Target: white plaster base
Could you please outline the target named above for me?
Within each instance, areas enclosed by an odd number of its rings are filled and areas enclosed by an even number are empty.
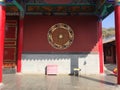
[[[19,72],[15,73],[18,75],[22,75],[22,73],[17,73]]]
[[[0,83],[0,90],[4,87],[4,84],[2,83]]]
[[[45,55],[37,54],[23,54],[22,57],[23,57],[22,60],[22,73],[26,73],[39,74],[45,74],[46,70],[46,66],[49,65],[57,65],[58,67],[58,74],[73,74],[73,69],[76,68],[81,68],[81,74],[99,74],[99,55],[97,54],[46,54],[48,55],[44,54]]]
[[[89,54],[86,58],[83,54],[81,58],[80,56],[78,59],[79,63],[79,68],[81,68],[81,74],[99,74],[99,56],[94,54],[93,55]]]
[[[116,85],[116,89],[114,90],[120,90],[120,85]]]

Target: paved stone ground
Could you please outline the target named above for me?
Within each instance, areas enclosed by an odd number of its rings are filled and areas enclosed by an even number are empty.
[[[0,90],[116,90],[116,77],[113,75],[98,75],[100,76],[96,75],[82,76],[73,76],[61,75],[53,76],[37,75],[19,75],[11,74],[8,74],[4,75],[3,81],[4,85]]]
[[[106,70],[105,68],[106,74],[102,75],[86,75],[76,76],[60,75],[37,75],[23,74],[19,75],[15,74],[4,74],[3,77],[3,84],[4,84],[0,89],[1,90],[120,90],[120,88],[117,87],[117,77],[110,71],[108,66],[112,67],[110,66],[112,65],[108,65],[107,67],[105,66]]]
[[[111,75],[108,76],[104,75],[98,75],[100,76],[96,75],[82,76],[73,76],[61,75],[53,76],[37,75],[23,75],[7,74],[5,75],[4,76],[3,81],[4,85],[0,90],[116,90],[116,77]]]

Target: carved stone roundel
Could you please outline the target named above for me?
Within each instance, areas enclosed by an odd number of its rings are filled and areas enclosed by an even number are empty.
[[[62,23],[58,23],[54,25],[49,29],[48,34],[48,41],[51,46],[57,49],[65,49],[69,47],[72,43],[74,39],[74,33],[70,26],[66,24]]]

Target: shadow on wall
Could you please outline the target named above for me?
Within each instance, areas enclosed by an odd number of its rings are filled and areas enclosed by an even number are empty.
[[[69,74],[74,74],[74,68],[80,68],[81,70],[81,66],[79,64],[79,58],[86,58],[88,56],[84,54],[85,55],[80,56],[82,55],[74,57],[71,57],[71,73]],[[82,64],[81,62],[81,64],[85,66],[87,63],[85,59]]]

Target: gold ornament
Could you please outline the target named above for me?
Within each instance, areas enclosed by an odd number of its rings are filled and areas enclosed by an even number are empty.
[[[48,34],[48,41],[50,45],[56,49],[62,49],[60,50],[68,48],[72,43],[74,39],[74,35],[73,31],[69,25],[63,23],[59,23],[54,25],[49,29]]]

